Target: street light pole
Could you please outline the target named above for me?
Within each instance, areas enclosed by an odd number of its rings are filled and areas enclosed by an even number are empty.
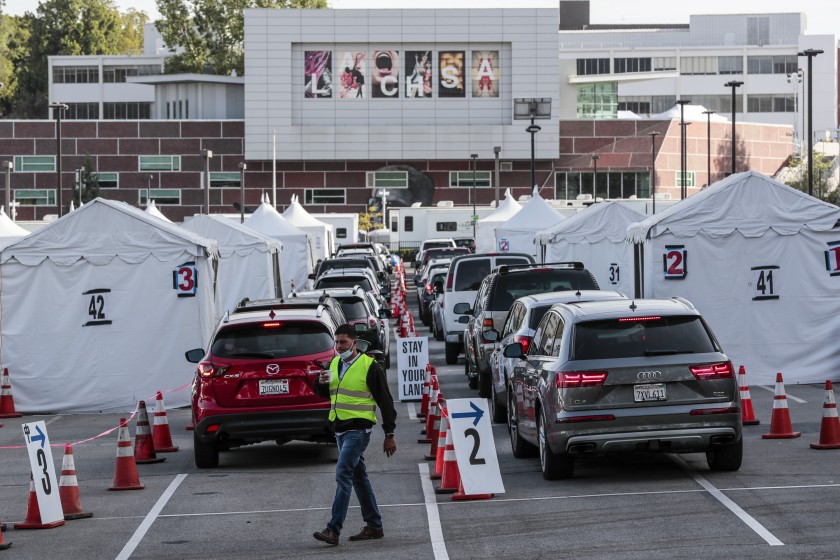
[[[496,208],[498,208],[500,203],[500,168],[499,159],[501,150],[501,146],[495,146],[493,149],[495,158],[494,179],[495,193]]]
[[[50,103],[49,108],[54,109],[56,117],[56,131],[57,153],[57,165],[58,183],[57,194],[58,214],[60,218],[63,214],[62,183],[62,156],[61,139],[62,135],[61,130],[61,122],[63,114],[63,111],[70,107],[64,103]]]
[[[686,152],[687,148],[686,135],[686,125],[684,119],[684,106],[692,101],[685,99],[681,99],[675,102],[680,106],[680,124],[681,130],[680,153],[681,178],[680,181],[680,196],[681,200],[687,197],[687,193],[686,183],[687,165]]]
[[[804,110],[803,113],[803,120],[801,132],[797,132],[797,118],[801,103],[799,96],[799,83],[803,82],[802,78],[803,70],[799,68],[794,72],[787,75],[787,82],[793,84],[794,96],[794,111],[793,136],[794,152],[796,153],[801,152],[801,146],[797,142],[797,138],[801,143],[801,134],[804,133]]]
[[[531,134],[531,191],[536,186],[535,167],[535,134],[542,129],[534,123],[535,119],[551,119],[551,98],[514,98],[514,120],[523,120],[530,119],[530,124],[525,130]]]
[[[83,204],[83,197],[82,193],[83,185],[83,174],[84,168],[77,168],[75,171],[76,180],[79,191],[79,198],[78,200],[80,208]]]
[[[5,180],[5,205],[10,217],[12,216],[11,205],[11,172],[14,166],[13,161],[2,161],[2,169],[4,170]]]
[[[717,112],[713,110],[707,110],[702,113],[707,115],[707,185],[711,185],[712,181],[711,170],[711,152],[710,129],[710,121],[711,115]]]
[[[808,60],[807,76],[808,90],[808,150],[807,154],[808,162],[808,194],[813,196],[813,98],[813,58],[818,55],[824,53],[824,50],[812,49],[807,49],[798,53],[798,56],[807,56]]]
[[[657,130],[649,133],[651,140],[651,165],[652,169],[650,179],[651,195],[653,207],[652,211],[655,216],[656,211],[655,202],[656,199],[655,194],[656,182],[655,149],[655,142],[656,136],[660,134]]]
[[[476,212],[476,199],[477,195],[476,190],[476,169],[478,154],[471,154],[473,175],[472,178],[472,187],[473,197],[472,195],[473,211],[472,221],[473,229],[473,238],[475,241],[476,235],[476,223],[477,219]]]
[[[272,205],[276,210],[276,143],[276,130],[272,130],[272,147],[273,151],[272,164]]]
[[[146,203],[147,207],[150,202],[151,198],[151,183],[154,178],[154,175],[150,174],[147,177],[147,192]]]
[[[244,223],[244,207],[245,185],[245,173],[247,166],[245,162],[240,162],[238,166],[240,170],[240,223]]]
[[[591,156],[591,160],[593,163],[594,168],[593,177],[593,200],[597,198],[597,166],[599,157],[596,153]]]
[[[535,134],[541,130],[541,127],[535,124],[534,123],[534,118],[531,118],[531,124],[525,130],[531,134],[531,191],[536,186],[535,171]]]
[[[736,89],[745,83],[741,81],[732,80],[723,85],[731,88],[731,114],[732,118],[731,129],[731,174],[736,174]]]
[[[210,161],[213,156],[212,150],[206,149],[201,150],[201,154],[205,159],[205,212],[208,216],[210,213],[210,178],[209,173]]]
[[[382,216],[382,223],[383,229],[389,229],[389,226],[387,224],[387,196],[391,193],[386,189],[381,190],[382,202],[382,209],[383,207]]]

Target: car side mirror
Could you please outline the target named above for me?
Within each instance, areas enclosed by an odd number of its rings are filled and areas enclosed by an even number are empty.
[[[490,329],[483,331],[482,336],[485,341],[490,341],[495,342],[499,340],[499,332],[494,329]]]
[[[458,318],[458,322],[462,324],[468,324],[470,319],[471,318],[467,315],[462,315]]]
[[[191,363],[198,363],[203,357],[205,353],[204,349],[199,348],[197,349],[193,349],[184,353],[187,361]]]
[[[391,317],[392,313],[390,309],[384,308],[380,308],[378,312],[378,317],[381,319],[386,319]]]
[[[521,343],[515,342],[517,343],[512,343],[506,346],[503,352],[504,357],[509,358],[514,358],[523,359],[524,355],[523,349]]]
[[[455,305],[453,309],[454,313],[461,315],[471,314],[472,312],[469,303],[462,302]]]

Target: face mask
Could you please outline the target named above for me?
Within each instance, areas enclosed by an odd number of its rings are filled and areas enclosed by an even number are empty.
[[[345,352],[339,353],[339,355],[342,360],[346,360],[347,359],[351,356],[353,352],[353,348],[352,347]]]

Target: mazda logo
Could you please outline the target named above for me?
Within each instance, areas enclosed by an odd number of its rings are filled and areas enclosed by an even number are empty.
[[[642,372],[637,372],[637,380],[657,380],[662,378],[661,372],[657,371],[646,371]]]
[[[274,375],[280,373],[280,368],[279,364],[270,364],[266,366],[266,373],[270,375]]]

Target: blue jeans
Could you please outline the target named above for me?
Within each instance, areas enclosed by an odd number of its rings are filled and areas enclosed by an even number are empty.
[[[328,525],[336,535],[340,534],[348,509],[352,490],[354,489],[361,507],[362,517],[368,526],[378,529],[382,528],[382,521],[375,497],[367,475],[363,454],[370,441],[370,434],[364,430],[352,430],[336,436],[339,453],[336,469],[336,477],[337,487],[332,508],[332,517]]]

